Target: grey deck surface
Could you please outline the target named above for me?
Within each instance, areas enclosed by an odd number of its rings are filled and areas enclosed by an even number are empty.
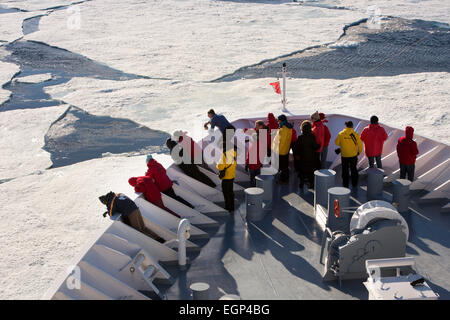
[[[292,167],[290,185],[275,185],[272,209],[266,211],[266,217],[261,222],[247,222],[245,218],[244,199],[243,195],[236,197],[240,207],[234,215],[219,219],[219,228],[203,229],[210,234],[210,238],[197,243],[202,246],[200,253],[190,256],[191,262],[186,271],[181,271],[174,267],[167,268],[175,279],[175,283],[163,290],[168,300],[177,299],[191,299],[189,285],[196,282],[207,282],[210,286],[210,299],[217,299],[226,294],[237,294],[243,299],[286,300],[327,299],[368,299],[368,293],[361,280],[343,281],[341,288],[337,281],[323,283],[321,275],[324,267],[319,263],[320,247],[322,232],[313,218],[313,192],[305,187],[304,191],[299,191],[297,178]],[[427,281],[430,286],[443,299],[450,299],[450,240],[449,236],[450,216],[439,209],[446,203],[420,204],[416,203],[417,196],[412,198],[410,211],[403,216],[409,224],[410,234],[406,252],[408,256],[416,257],[417,270]],[[358,205],[366,202],[365,179],[361,178],[359,189],[352,192],[352,205]],[[391,201],[390,186],[385,184],[385,201]],[[340,186],[341,180],[339,171],[336,180]]]

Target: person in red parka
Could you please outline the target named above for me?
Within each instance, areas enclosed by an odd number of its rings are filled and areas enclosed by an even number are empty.
[[[162,199],[161,194],[158,188],[154,182],[152,178],[145,176],[141,176],[139,177],[131,177],[128,181],[131,186],[134,187],[135,192],[143,193],[146,200],[155,205],[179,218],[180,216],[168,208],[164,206]]]
[[[328,120],[327,121],[324,113],[319,113],[319,116],[324,128],[324,144],[320,153],[320,164],[321,168],[326,168],[326,162],[328,151],[329,141],[330,143],[331,138],[331,134],[328,127],[324,124],[329,121]],[[313,123],[312,128],[316,127],[315,126],[315,123]]]
[[[192,208],[195,208],[190,203],[181,197],[176,195],[175,191],[173,189],[173,184],[172,180],[168,177],[166,173],[166,169],[150,155],[147,155],[146,161],[148,169],[145,175],[153,179],[160,192],[161,192],[170,197]]]
[[[271,153],[271,144],[272,140],[271,135],[271,129],[265,124],[263,120],[259,120],[255,121],[255,127],[253,128],[246,128],[242,130],[248,135],[252,136],[257,133],[258,141],[258,148],[263,148],[265,147],[267,151],[267,156],[270,157]],[[261,130],[265,130],[266,134],[266,139],[264,142],[264,139],[260,139]],[[258,161],[262,160],[258,158]],[[247,158],[248,156],[248,151],[247,153]],[[252,144],[250,143],[249,147]]]
[[[278,122],[273,113],[268,113],[266,125],[269,129],[273,130],[275,129],[279,129],[279,125]]]
[[[278,130],[279,128],[278,120],[275,117],[273,113],[268,113],[267,120],[266,124],[265,124],[268,129],[269,132],[268,135],[269,138],[268,141],[267,155],[270,159],[271,155],[271,147],[273,139],[272,132],[272,130]]]
[[[365,127],[362,132],[360,137],[364,144],[365,153],[368,158],[369,162],[369,167],[374,169],[375,162],[376,160],[377,168],[382,168],[381,156],[383,149],[383,143],[387,140],[388,136],[384,128],[379,125],[377,116],[372,116],[370,120],[371,124]]]
[[[260,133],[258,130],[257,132],[252,134],[252,137],[250,141],[247,153],[246,160],[245,170],[249,172],[250,177],[251,187],[256,187],[256,179],[255,181],[256,176],[260,174],[262,165],[260,157],[260,150],[261,148],[259,139]],[[260,128],[261,124],[257,122],[256,126]],[[261,125],[264,125],[263,121]]]
[[[316,169],[320,169],[322,168],[321,163],[321,154],[325,144],[325,130],[324,125],[321,120],[318,111],[317,111],[311,115],[312,128],[312,132],[316,139],[316,143],[320,146],[316,151]]]
[[[414,128],[407,126],[405,130],[405,136],[400,137],[397,144],[397,152],[399,160],[400,168],[400,178],[405,179],[408,175],[408,180],[413,181],[414,177],[415,165],[416,158],[419,153],[419,151],[417,147],[417,143],[413,139]]]

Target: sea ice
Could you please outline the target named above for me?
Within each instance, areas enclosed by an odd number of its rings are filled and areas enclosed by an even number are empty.
[[[296,6],[285,3],[275,5],[262,2],[204,1],[191,1],[137,2],[124,4],[123,1],[112,0],[107,2],[96,1],[84,3],[78,6],[79,27],[71,26],[70,21],[75,14],[62,10],[42,18],[37,32],[27,35],[26,39],[40,41],[84,55],[92,59],[124,72],[143,75],[154,78],[166,78],[176,80],[192,80],[205,81],[217,78],[242,66],[257,63],[261,60],[289,53],[314,44],[335,41],[340,35],[344,25],[367,16],[367,14],[345,10],[331,11],[327,9]]]
[[[0,85],[2,86],[10,81],[11,81],[12,77],[18,72],[19,72],[19,68],[16,64],[8,63],[0,61]],[[2,104],[10,98],[11,92],[2,88],[0,88],[0,105]],[[0,49],[0,57],[2,53]]]
[[[50,158],[50,154],[42,149],[44,145],[44,137],[51,123],[58,118],[67,106],[55,106],[45,108],[18,110],[12,110],[0,112],[0,148],[2,151],[0,154],[0,180],[6,180],[31,174],[41,170],[44,170],[52,165]]]
[[[24,83],[39,83],[47,81],[51,79],[52,79],[52,75],[50,73],[47,73],[43,74],[39,74],[22,77],[18,77],[13,80],[16,81]]]

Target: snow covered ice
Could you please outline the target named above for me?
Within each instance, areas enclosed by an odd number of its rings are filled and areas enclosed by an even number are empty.
[[[99,0],[82,1],[44,0],[0,1],[0,83],[0,192],[4,195],[3,216],[13,215],[16,219],[4,219],[1,225],[0,299],[38,299],[50,285],[55,275],[63,272],[72,261],[110,222],[102,217],[104,209],[97,196],[112,190],[133,196],[133,191],[126,181],[131,176],[145,173],[145,153],[161,151],[162,139],[177,129],[187,130],[195,138],[201,138],[207,110],[211,108],[223,113],[231,120],[241,117],[264,116],[269,112],[280,113],[280,99],[268,84],[280,76],[278,63],[287,62],[289,75],[287,86],[288,110],[294,114],[310,114],[317,109],[325,113],[341,113],[368,119],[374,113],[382,122],[399,128],[412,124],[416,133],[450,144],[450,82],[448,61],[450,10],[450,1],[421,0],[364,0],[270,1],[169,0],[163,1]],[[129,141],[158,132],[158,138],[144,146],[138,143],[131,149],[114,151],[109,143],[96,141],[87,133],[95,128],[96,119],[109,119],[102,129],[102,140],[108,134],[119,136],[127,132]],[[69,157],[71,137],[62,128],[84,136],[79,151],[94,146],[96,151],[78,159],[56,164],[54,149],[46,148],[46,138],[51,137],[61,145],[68,144],[63,157]],[[409,63],[394,70],[364,75],[364,65],[371,59],[375,66],[397,54],[395,65]],[[363,60],[340,61],[338,55],[349,51]],[[425,42],[412,46],[402,62],[402,50],[421,39],[421,35],[429,35]],[[366,37],[379,41],[379,46],[364,47]],[[73,117],[61,118],[70,109]],[[75,114],[86,121],[80,125]],[[134,125],[125,131],[125,122]],[[303,66],[311,60],[310,69]]]

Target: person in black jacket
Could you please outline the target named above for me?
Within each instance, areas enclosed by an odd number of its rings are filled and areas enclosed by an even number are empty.
[[[299,188],[303,189],[305,181],[309,183],[310,188],[314,188],[314,172],[317,168],[316,162],[316,151],[321,147],[317,143],[315,137],[312,132],[312,126],[310,121],[306,120],[302,122],[301,127],[302,134],[298,138],[294,145],[293,151],[294,155],[294,165],[300,179]]]
[[[113,216],[113,214],[117,213],[121,214],[122,221],[126,224],[137,230],[158,241],[163,243],[164,239],[161,238],[148,228],[146,227],[144,222],[140,211],[135,202],[125,195],[121,193],[117,194],[111,191],[107,194],[99,197],[99,200],[107,207],[107,211],[102,215],[106,218],[106,215]]]
[[[198,169],[197,165],[192,163],[183,163],[183,149],[180,144],[170,139],[166,139],[166,145],[170,151],[172,158],[177,166],[188,176],[213,188],[217,185],[206,175]],[[177,149],[173,151],[174,147],[180,148],[179,150]]]

